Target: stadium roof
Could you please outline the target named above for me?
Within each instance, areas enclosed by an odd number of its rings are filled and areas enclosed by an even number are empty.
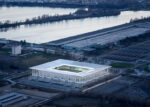
[[[60,59],[50,62],[46,63],[36,66],[30,68],[30,69],[43,71],[47,72],[51,72],[56,73],[69,75],[84,76],[90,75],[91,74],[95,72],[98,72],[104,70],[108,68],[110,68],[110,66],[95,64],[88,63],[75,61],[69,60]],[[63,70],[55,69],[62,66],[65,66],[63,65],[67,66],[71,66],[79,68],[83,69],[81,68],[85,69],[80,72],[74,72],[67,70]]]

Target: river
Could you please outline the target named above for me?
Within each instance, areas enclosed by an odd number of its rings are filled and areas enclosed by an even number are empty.
[[[27,26],[22,26],[19,28],[9,30],[5,32],[0,32],[0,38],[6,38],[8,39],[20,41],[21,40],[26,40],[27,42],[34,43],[42,43],[51,41],[67,37],[74,36],[80,34],[97,30],[101,29],[115,26],[127,23],[132,19],[144,17],[150,17],[150,11],[122,11],[120,15],[116,16],[105,17],[95,18],[89,18],[76,20],[64,21],[53,23],[43,24],[39,25]],[[61,10],[64,11],[64,9]]]
[[[11,21],[9,22],[19,21],[23,21],[28,18],[31,19],[31,18],[44,15],[44,14],[53,16],[56,15],[62,15],[72,13],[76,11],[78,9],[64,8],[56,8],[40,7],[16,7],[18,6],[12,7],[8,7],[2,6],[4,7],[0,7],[0,21],[5,22],[7,20]]]

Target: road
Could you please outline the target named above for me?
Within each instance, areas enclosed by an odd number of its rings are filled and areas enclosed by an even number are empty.
[[[105,84],[112,81],[117,79],[121,77],[121,75],[120,75],[116,77],[103,82],[95,85],[91,87],[87,88],[82,91],[82,93],[84,93],[95,88]]]

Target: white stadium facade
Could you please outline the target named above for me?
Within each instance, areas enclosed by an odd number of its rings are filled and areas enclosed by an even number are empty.
[[[110,66],[95,64],[88,63],[82,62],[73,61],[69,60],[59,59],[54,61],[46,63],[36,66],[30,68],[32,71],[32,79],[39,81],[51,82],[66,86],[71,86],[76,88],[78,87],[82,87],[89,84],[90,83],[96,82],[98,80],[102,77],[103,77],[108,74],[111,67]]]

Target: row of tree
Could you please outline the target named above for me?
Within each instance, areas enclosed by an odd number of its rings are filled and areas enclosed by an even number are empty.
[[[48,23],[60,21],[67,20],[77,19],[81,19],[91,17],[97,17],[108,16],[119,15],[120,13],[120,11],[116,10],[112,10],[96,9],[89,9],[88,11],[84,11],[80,12],[82,10],[78,10],[74,13],[66,15],[60,15],[52,16],[46,15],[35,17],[31,19],[27,19],[24,21],[10,23],[12,22],[8,21],[7,21],[4,23],[1,22],[0,24],[0,28],[1,30],[10,28],[14,28],[18,27],[22,25],[28,25],[39,24]]]
[[[31,2],[31,1],[22,0],[20,1],[12,1],[14,2],[6,1],[5,0],[0,2],[0,5],[15,6],[40,6],[44,7],[42,6],[51,7],[60,7],[69,8],[86,7],[102,8],[117,9],[123,9],[128,8],[138,10],[142,8],[144,9],[145,8],[149,8],[149,2],[142,2],[144,1],[145,1],[147,0],[143,0],[141,3],[137,0],[77,0],[75,1],[67,0],[63,2],[56,1],[55,3],[55,1],[51,2],[44,0],[42,2],[38,2],[38,0],[36,2],[36,0]]]

